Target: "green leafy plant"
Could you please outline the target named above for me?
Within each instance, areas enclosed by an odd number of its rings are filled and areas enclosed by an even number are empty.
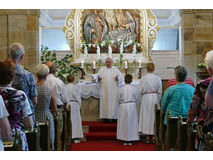
[[[197,65],[197,69],[200,71],[206,71],[206,67],[205,63],[201,63]]]
[[[40,58],[41,59],[41,63],[45,64],[46,62],[50,61],[55,63],[56,67],[56,77],[60,78],[62,81],[66,82],[66,79],[67,75],[72,74],[76,75],[74,76],[79,76],[80,72],[80,68],[79,66],[75,66],[71,65],[70,60],[72,57],[72,55],[68,55],[68,54],[60,60],[57,59],[55,51],[49,51],[49,48],[46,46],[41,45],[41,52],[42,54]]]
[[[123,54],[120,54],[120,60],[119,58],[120,65],[120,69],[122,67],[123,61]]]

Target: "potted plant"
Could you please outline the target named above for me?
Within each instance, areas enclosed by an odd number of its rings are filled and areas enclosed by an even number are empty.
[[[205,63],[199,63],[197,66],[197,72],[196,72],[198,77],[202,79],[208,78],[209,76],[209,74],[206,68],[206,67]]]

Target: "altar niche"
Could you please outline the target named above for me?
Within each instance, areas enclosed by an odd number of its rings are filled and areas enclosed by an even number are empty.
[[[106,54],[111,52],[113,57],[117,54],[125,53],[123,57],[125,60],[125,54],[138,53],[148,61],[151,62],[152,60],[150,54],[152,48],[156,38],[159,28],[156,17],[150,9],[85,9],[72,9],[67,16],[65,25],[63,29],[64,31],[72,53],[74,54],[72,61],[75,62],[81,62],[81,60],[87,58],[91,62],[97,59],[97,55],[95,59],[90,55],[96,55],[98,52]],[[87,56],[82,56],[83,52],[89,55]]]

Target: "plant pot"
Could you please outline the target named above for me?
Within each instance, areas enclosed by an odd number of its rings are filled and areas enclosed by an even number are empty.
[[[208,72],[209,71],[197,71],[196,73],[199,78],[201,79],[205,79],[209,77],[210,76]]]

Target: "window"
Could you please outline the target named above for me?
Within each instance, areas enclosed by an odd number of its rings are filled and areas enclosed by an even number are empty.
[[[153,47],[153,50],[179,50],[179,33],[178,29],[160,29],[158,32],[158,33],[155,43]]]
[[[66,40],[64,32],[61,30],[43,30],[42,33],[43,33],[42,36],[43,34],[42,43],[43,45],[48,47],[50,51],[51,50],[55,50],[57,51],[66,50],[70,50],[69,46]]]

